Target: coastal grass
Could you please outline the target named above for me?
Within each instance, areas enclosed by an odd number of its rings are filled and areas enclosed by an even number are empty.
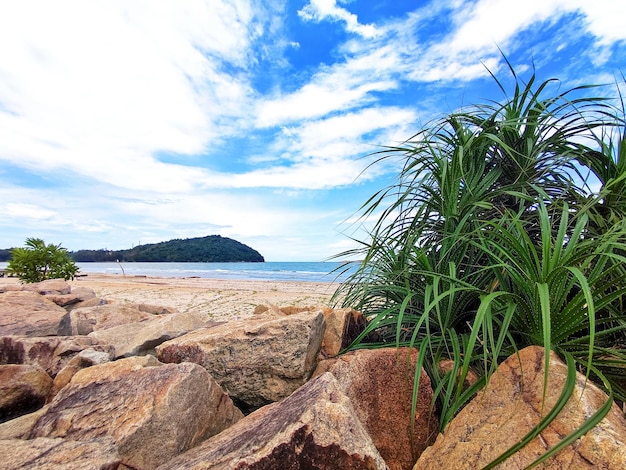
[[[576,431],[534,463],[539,464],[594,427],[608,412],[614,400],[626,402],[625,382],[626,358],[626,148],[624,106],[597,93],[606,89],[598,86],[583,86],[561,91],[557,79],[538,82],[534,72],[524,81],[509,64],[513,84],[511,93],[495,75],[493,80],[504,96],[503,102],[486,102],[452,113],[427,124],[404,144],[377,151],[375,164],[397,164],[400,170],[396,181],[367,200],[361,208],[362,220],[376,219],[366,240],[357,240],[359,248],[338,254],[336,258],[364,260],[335,293],[337,303],[362,310],[370,323],[350,348],[397,346],[414,346],[420,351],[414,389],[417,394],[422,365],[431,379],[441,431],[486,383],[503,360],[529,345],[545,347],[545,389],[551,350],[557,353],[568,366],[567,383],[556,405],[519,445],[503,454],[492,465],[500,463],[536,437],[556,416],[572,395],[578,370],[606,391],[610,399]],[[465,381],[470,371],[480,378],[468,388]],[[438,364],[452,359],[452,370],[441,371]],[[413,411],[418,398],[413,394]]]

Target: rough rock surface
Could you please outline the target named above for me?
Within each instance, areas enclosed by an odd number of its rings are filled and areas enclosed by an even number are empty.
[[[47,412],[47,405],[34,412],[10,420],[0,424],[0,440],[13,439],[27,439],[38,419]]]
[[[433,393],[428,375],[422,370],[421,375],[413,430],[411,426],[411,401],[418,350],[406,348],[385,348],[370,350],[359,350],[347,353],[337,358],[321,361],[314,375],[330,372],[336,377],[343,390],[351,401],[360,420],[365,426],[378,450],[391,470],[412,469],[418,457],[437,437],[438,420],[430,410]]]
[[[67,309],[68,306],[73,306],[85,301],[96,298],[95,292],[91,289],[82,287],[72,289],[70,293],[66,294],[46,294],[46,298],[54,302],[54,303]]]
[[[156,348],[158,359],[165,363],[191,362],[203,365],[232,398],[248,406],[261,406],[287,397],[309,378],[314,369],[323,337],[325,323],[321,312],[311,312],[307,311],[288,316],[260,315],[248,319],[220,324],[211,328],[203,328],[162,344]]]
[[[367,323],[362,313],[350,308],[333,309],[327,308],[323,310],[326,323],[326,329],[321,349],[321,357],[326,358],[333,357],[339,354],[340,351],[348,347],[358,336],[365,328]]]
[[[121,325],[149,320],[155,315],[140,310],[134,306],[130,305],[112,304],[106,304],[93,307],[83,307],[73,309],[69,314],[69,335],[87,335],[94,331],[106,329]]]
[[[205,319],[201,314],[190,313],[176,313],[168,315],[151,315],[149,320],[129,324],[92,332],[88,335],[91,339],[100,344],[108,344],[113,347],[115,357],[117,358],[150,353],[154,353],[154,348],[166,341],[171,340],[199,328],[216,323]]]
[[[86,349],[91,349],[112,355],[112,347],[105,345],[98,345],[94,339],[83,336],[67,336],[33,337],[6,336],[0,338],[0,364],[29,364],[41,366],[51,377],[55,377],[58,372],[77,354]]]
[[[283,470],[312,469],[324,470],[379,469],[387,468],[360,421],[356,417],[351,404],[332,374],[325,374],[309,382],[283,401],[266,406],[256,411],[221,433],[160,467],[159,470],[192,469],[279,469]]]
[[[0,422],[12,419],[16,417],[30,413],[42,407],[52,387],[52,379],[41,367],[29,365],[0,365]]]
[[[60,325],[66,310],[36,292],[20,291],[8,291],[0,295],[0,336],[13,335],[38,336],[52,336],[58,334]]]
[[[47,401],[51,401],[58,393],[63,388],[69,383],[72,378],[78,371],[90,366],[107,363],[111,360],[111,355],[108,353],[94,350],[93,347],[82,351],[73,357],[62,370],[58,373],[54,379],[51,391],[50,392]]]
[[[110,470],[117,470],[121,462],[116,448],[113,442],[105,439],[86,442],[60,439],[37,438],[32,440],[22,440],[18,439],[6,440],[0,440],[0,470],[24,469],[53,470],[61,469],[68,470],[83,470],[87,469]]]
[[[143,357],[126,359],[84,369],[75,374],[69,385],[62,389],[50,404],[46,413],[38,419],[29,437],[59,437],[86,442],[105,437],[111,437],[117,445],[122,462],[131,468],[151,469],[226,428],[243,417],[217,384],[202,367],[192,363],[159,365],[155,358]]]
[[[544,349],[537,347],[530,347],[520,351],[519,359],[514,355],[502,363],[484,391],[468,404],[448,425],[444,434],[438,437],[435,444],[424,452],[415,466],[415,470],[452,468],[459,469],[471,469],[482,468],[519,441],[554,405],[564,387],[566,375],[566,366],[555,354],[551,354],[548,384],[545,403],[542,408],[542,400],[544,373]],[[549,469],[594,469],[599,468],[616,470],[626,468],[626,422],[615,403],[610,412],[598,426],[545,462],[540,468]],[[605,403],[608,397],[592,383],[586,382],[583,375],[578,374],[574,393],[558,417],[528,445],[499,466],[503,469],[523,469],[575,429]]]
[[[62,279],[50,279],[35,283],[29,283],[23,285],[22,290],[36,292],[42,295],[52,294],[56,295],[60,295],[69,294],[71,291],[71,287],[69,283]]]

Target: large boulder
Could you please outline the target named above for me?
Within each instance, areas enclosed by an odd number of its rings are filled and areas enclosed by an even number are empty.
[[[136,307],[132,305],[116,304],[105,304],[92,307],[84,307],[72,309],[69,314],[69,335],[87,335],[91,332],[151,319],[155,317],[154,315],[140,310]]]
[[[259,315],[243,320],[224,323],[210,328],[202,328],[160,345],[156,349],[159,360],[166,363],[191,362],[203,365],[233,399],[249,407],[256,407],[285,398],[308,380],[316,365],[317,357],[323,337],[325,324],[322,312],[306,311],[289,316]]]
[[[50,279],[39,282],[24,284],[21,290],[27,291],[36,292],[42,295],[46,295],[50,294],[57,295],[63,295],[71,293],[71,288],[70,284],[66,281],[62,279]]]
[[[22,291],[9,291],[0,294],[0,336],[13,335],[36,336],[53,336],[59,334],[59,328],[65,314],[66,310],[36,292]]]
[[[85,442],[60,439],[39,438],[31,440],[22,440],[18,439],[0,440],[0,469],[4,470],[23,469],[42,470],[46,469],[81,470],[87,469],[110,470],[116,470],[120,468],[121,461],[116,446],[111,440],[103,439]]]
[[[291,470],[314,468],[319,470],[386,469],[386,465],[363,426],[356,416],[351,404],[332,374],[325,374],[309,382],[283,401],[260,408],[223,432],[161,466],[158,470],[261,469],[272,469]]]
[[[46,413],[38,419],[29,437],[57,437],[86,442],[107,437],[112,438],[117,445],[122,463],[132,468],[152,469],[231,425],[243,416],[219,386],[202,367],[192,363],[160,365],[155,358],[137,357],[90,367],[75,373],[69,385],[63,388],[49,405]]]
[[[565,385],[567,373],[567,367],[555,354],[551,352],[548,374],[548,384],[544,394],[544,350],[539,347],[529,347],[512,356],[500,365],[483,392],[479,393],[448,425],[444,433],[438,437],[435,443],[423,453],[415,466],[415,470],[452,468],[459,469],[471,469],[482,468],[517,443],[553,408]],[[626,469],[626,421],[615,403],[609,413],[596,427],[544,463],[541,468],[548,469]],[[523,469],[575,430],[608,400],[607,395],[578,372],[573,394],[555,420],[525,447],[502,464],[500,468],[513,469]]]
[[[418,351],[413,348],[384,348],[369,350],[359,350],[347,353],[337,358],[321,361],[314,375],[330,372],[336,377],[344,392],[352,402],[358,417],[364,425],[384,460],[391,470],[410,470],[419,456],[425,448],[433,443],[437,435],[438,421],[431,409],[433,393],[428,375],[421,369],[414,421],[411,423],[411,402]]]
[[[112,355],[113,350],[111,346],[98,344],[94,339],[83,336],[67,336],[33,337],[6,336],[0,338],[0,364],[26,364],[37,365],[43,368],[51,377],[55,377],[59,371],[63,369],[74,356],[87,349],[91,349]]]
[[[153,353],[155,347],[166,341],[171,340],[199,328],[217,323],[206,319],[202,314],[190,312],[165,315],[144,314],[150,315],[150,319],[140,322],[127,324],[105,329],[94,331],[88,335],[95,343],[112,345],[114,353],[116,358]]]
[[[12,419],[16,417],[30,413],[42,407],[52,387],[52,379],[41,367],[29,365],[0,365],[0,422]]]

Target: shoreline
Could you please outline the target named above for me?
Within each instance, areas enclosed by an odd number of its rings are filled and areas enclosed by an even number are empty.
[[[166,307],[182,312],[197,312],[216,320],[232,320],[246,318],[252,316],[257,305],[296,306],[330,306],[330,299],[339,285],[335,283],[326,283],[302,281],[243,280],[218,279],[195,277],[167,277],[124,275],[97,273],[86,273],[68,282],[73,289],[83,287],[92,289],[98,297],[112,303],[148,304]],[[0,278],[0,284],[19,284],[18,278]]]

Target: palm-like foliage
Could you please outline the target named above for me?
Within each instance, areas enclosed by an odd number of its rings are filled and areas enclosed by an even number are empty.
[[[354,346],[415,345],[420,351],[420,365],[425,367],[434,386],[442,429],[504,359],[520,348],[531,344],[545,346],[547,362],[550,348],[577,367],[623,401],[626,391],[617,376],[626,366],[626,320],[622,301],[626,298],[626,144],[624,140],[624,122],[605,99],[585,96],[593,87],[580,87],[545,97],[557,84],[554,80],[536,84],[534,74],[525,85],[511,68],[516,83],[512,95],[503,104],[492,102],[445,116],[427,126],[403,145],[378,152],[378,161],[400,158],[402,165],[397,182],[371,197],[362,207],[364,217],[379,216],[367,242],[361,242],[361,248],[337,255],[364,259],[359,268],[335,293],[345,306],[357,306],[371,321]],[[463,383],[471,368],[482,378],[467,390]],[[437,367],[442,359],[453,359],[453,369],[445,372]],[[592,194],[588,175],[598,178],[601,190]],[[601,412],[580,433],[603,417]],[[618,139],[606,139],[617,131]],[[503,93],[506,88],[494,77]]]

